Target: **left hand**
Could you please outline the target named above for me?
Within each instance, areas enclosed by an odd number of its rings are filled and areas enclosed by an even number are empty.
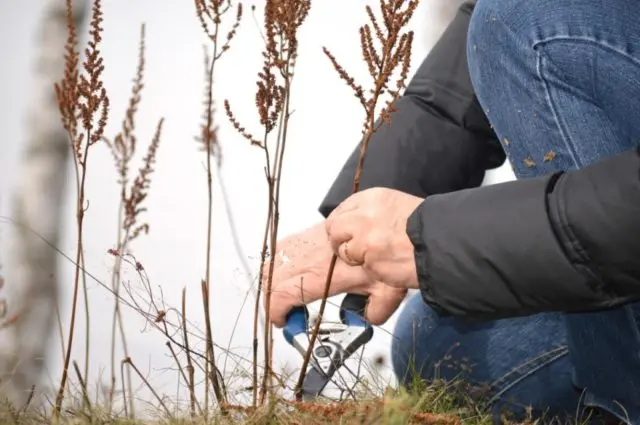
[[[325,222],[325,226],[333,251],[345,262],[354,266],[360,265],[373,279],[398,288],[419,289],[413,246],[406,232],[407,219],[424,199],[400,191],[386,188],[371,188],[351,195],[332,212]]]

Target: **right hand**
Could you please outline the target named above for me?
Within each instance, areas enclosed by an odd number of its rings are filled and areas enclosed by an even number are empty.
[[[271,321],[276,327],[281,328],[286,324],[286,316],[293,307],[307,304],[322,298],[325,287],[327,274],[333,254],[323,221],[309,228],[279,241],[276,248],[270,307],[268,314]],[[338,258],[329,289],[329,296],[345,293],[352,293],[368,296],[368,302],[365,311],[365,319],[373,325],[380,325],[387,321],[400,304],[407,293],[406,289],[392,287],[375,280],[360,266],[351,266]],[[268,277],[268,265],[266,265],[263,280],[265,291]]]

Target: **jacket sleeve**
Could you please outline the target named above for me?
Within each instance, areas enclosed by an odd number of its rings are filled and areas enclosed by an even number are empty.
[[[545,311],[573,312],[603,309],[640,299],[640,150],[635,150],[596,163],[580,170],[427,197],[407,221],[407,232],[414,245],[422,296],[426,302],[441,314],[493,318],[525,315]]]
[[[396,111],[392,114],[390,123],[382,125],[374,134],[369,143],[361,178],[360,189],[375,187],[389,187],[422,197],[437,193],[443,193],[477,186],[481,184],[486,170],[500,166],[505,161],[505,154],[475,96],[470,80],[466,57],[466,42],[468,25],[474,2],[468,2],[460,7],[456,16],[414,75],[403,95],[395,104]],[[319,208],[325,218],[340,203],[351,194],[360,150],[358,145],[343,167]]]

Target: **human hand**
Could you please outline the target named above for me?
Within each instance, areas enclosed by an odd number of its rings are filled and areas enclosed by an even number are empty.
[[[390,286],[405,289],[419,289],[413,246],[406,232],[407,219],[424,199],[400,191],[386,188],[372,188],[353,194],[339,205],[325,221],[325,227],[333,251],[348,264],[362,267],[372,280],[381,281]]]
[[[275,257],[271,297],[268,315],[273,324],[279,328],[285,325],[287,315],[292,308],[321,299],[325,289],[327,275],[333,253],[325,231],[325,224],[321,222],[306,230],[288,237],[278,242]],[[329,290],[329,296],[345,293],[352,293],[368,296],[368,302],[365,311],[365,319],[375,325],[384,323],[398,307],[406,295],[406,289],[392,287],[373,279],[361,267],[349,265],[339,258],[336,263]],[[268,265],[263,280],[266,289]]]

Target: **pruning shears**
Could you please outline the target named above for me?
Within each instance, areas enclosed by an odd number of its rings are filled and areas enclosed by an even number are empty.
[[[320,395],[335,373],[355,351],[371,340],[373,333],[373,327],[363,318],[367,297],[347,293],[341,304],[340,311],[340,319],[342,326],[338,328],[320,330],[306,371],[302,389],[302,398],[306,400],[315,399]],[[311,331],[309,321],[309,315],[306,306],[299,306],[290,311],[283,331],[286,341],[290,344],[304,357],[309,346]]]

